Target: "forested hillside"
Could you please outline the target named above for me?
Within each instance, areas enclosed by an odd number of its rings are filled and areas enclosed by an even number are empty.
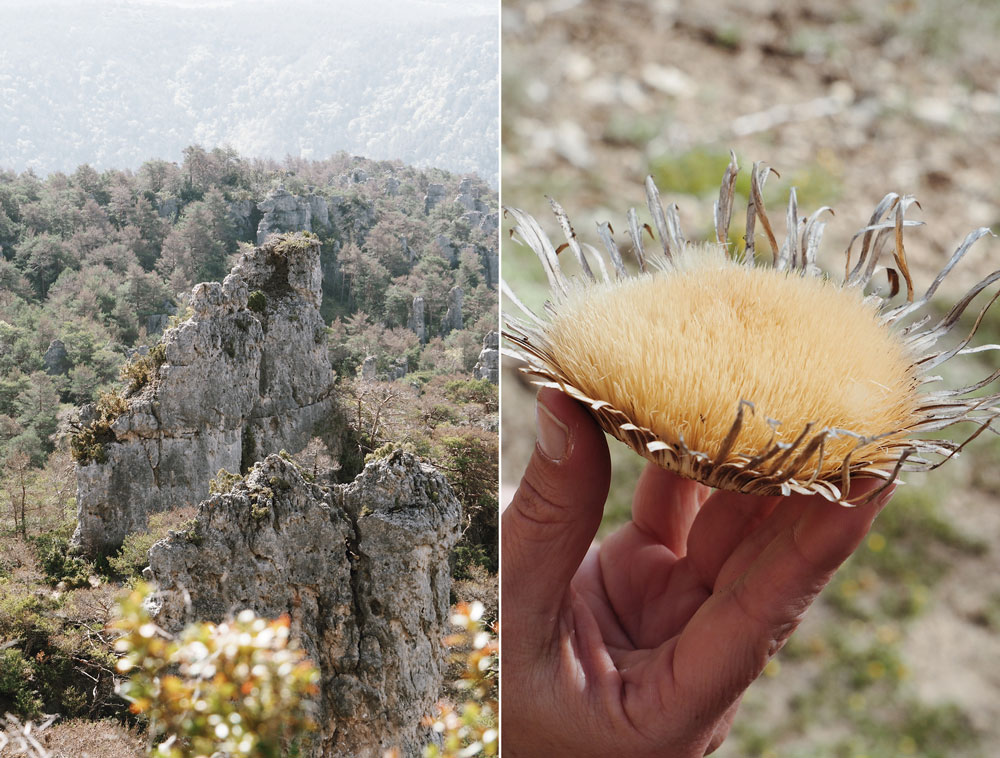
[[[188,298],[194,283],[224,278],[241,250],[283,232],[304,231],[320,243],[327,350],[336,374],[337,426],[348,430],[337,453],[315,438],[294,459],[316,481],[349,481],[364,463],[401,448],[429,460],[444,473],[462,506],[464,537],[452,554],[453,599],[484,600],[495,618],[497,432],[496,360],[497,197],[481,179],[339,154],[325,161],[287,160],[283,163],[248,160],[231,151],[186,147],[182,164],[151,159],[134,172],[80,167],[70,174],[0,171],[0,587],[0,708],[30,719],[48,713],[90,718],[123,714],[124,703],[113,695],[113,664],[106,630],[115,593],[148,565],[147,549],[171,529],[189,529],[193,508],[181,508],[151,518],[148,532],[129,535],[121,549],[92,563],[72,554],[68,542],[76,523],[74,458],[86,463],[87,451],[69,441],[80,436],[79,407],[96,401],[97,414],[125,397],[155,369],[162,330],[191,316]],[[250,294],[248,307],[262,311],[259,292]],[[81,733],[92,734],[91,722],[80,722]]]
[[[10,0],[0,4],[0,25],[6,37],[0,55],[0,166],[41,172],[70,171],[85,160],[98,168],[136,168],[151,154],[178,161],[186,144],[230,145],[248,156],[324,157],[339,149],[421,166],[439,166],[455,172],[477,172],[496,187],[498,130],[498,23],[496,3],[463,1],[313,0],[217,0],[213,2],[102,2],[98,0]]]

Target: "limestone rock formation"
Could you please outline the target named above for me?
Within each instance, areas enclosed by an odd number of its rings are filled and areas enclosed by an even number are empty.
[[[487,205],[480,200],[481,188],[475,185],[471,179],[466,178],[461,181],[459,188],[459,195],[455,198],[454,202],[461,205],[469,211],[474,212],[484,213],[489,210]]]
[[[377,360],[375,356],[367,356],[362,363],[360,372],[362,381],[371,382],[376,380],[376,374]]]
[[[446,191],[443,184],[437,183],[430,183],[427,188],[427,192],[424,199],[424,211],[427,215],[445,196]]]
[[[448,301],[448,307],[441,326],[441,335],[445,336],[453,330],[461,330],[463,327],[463,304],[464,294],[461,286],[456,285],[449,290]]]
[[[499,212],[485,213],[479,227],[485,234],[493,234],[499,229]]]
[[[227,216],[232,226],[237,239],[246,240],[250,239],[256,231],[252,223],[253,213],[253,201],[249,198],[245,198],[228,203],[227,208]]]
[[[329,205],[323,197],[311,194],[304,197],[292,195],[281,185],[256,206],[264,214],[256,230],[257,244],[263,244],[269,236],[286,232],[303,231],[313,231],[313,224],[324,227],[329,226]]]
[[[458,248],[446,235],[440,234],[434,239],[435,252],[441,257],[448,261],[450,265],[455,265],[458,260]]]
[[[494,288],[499,284],[499,256],[498,249],[495,247],[481,249],[481,258],[488,285]]]
[[[62,375],[68,373],[72,367],[72,363],[70,359],[64,343],[58,339],[53,339],[50,344],[43,357],[46,373],[50,375]]]
[[[388,378],[389,381],[393,381],[404,378],[408,371],[408,361],[406,357],[398,357],[390,367]]]
[[[496,331],[489,331],[484,338],[483,347],[473,371],[474,376],[478,379],[486,379],[494,384],[498,384],[499,378],[499,339]]]
[[[195,619],[218,621],[247,607],[268,618],[288,613],[293,633],[322,674],[317,736],[303,753],[311,758],[381,758],[386,750],[398,747],[406,758],[417,758],[429,737],[420,722],[438,696],[444,665],[441,640],[446,631],[449,601],[448,553],[460,535],[460,505],[441,474],[409,454],[396,451],[388,458],[370,463],[352,484],[325,488],[307,482],[295,465],[274,454],[259,464],[228,493],[216,495],[201,504],[193,528],[153,545],[147,577],[159,584],[157,622],[172,631]]]
[[[427,339],[425,315],[425,301],[423,297],[418,295],[414,297],[408,322],[408,328],[415,333],[421,343],[426,343]]]
[[[123,401],[125,411],[99,429],[86,421],[95,414],[92,407],[81,412],[81,423],[99,438],[99,454],[80,461],[77,470],[78,528],[73,540],[88,554],[116,547],[128,533],[145,528],[148,514],[183,505],[196,505],[208,495],[209,482],[222,467],[234,473],[269,453],[284,449],[294,452],[302,448],[334,409],[333,376],[326,350],[324,325],[320,315],[321,279],[318,241],[304,236],[281,237],[244,254],[224,281],[196,285],[189,298],[190,318],[165,333],[155,361],[149,355],[149,380]]]

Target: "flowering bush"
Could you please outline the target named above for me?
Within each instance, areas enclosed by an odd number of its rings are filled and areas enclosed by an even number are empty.
[[[450,622],[460,630],[446,639],[446,644],[457,651],[454,658],[464,663],[464,672],[455,687],[468,692],[469,699],[457,706],[444,702],[437,704],[437,715],[430,721],[434,731],[442,735],[442,746],[431,744],[424,749],[425,758],[470,758],[474,756],[496,756],[499,750],[497,687],[498,643],[494,631],[486,628],[481,619],[484,611],[483,603],[475,602],[471,604],[459,603],[455,608]]]
[[[120,694],[131,703],[131,711],[149,716],[151,738],[167,737],[150,752],[154,758],[206,758],[221,751],[232,758],[278,758],[287,739],[315,727],[309,715],[311,697],[317,693],[318,671],[289,638],[289,619],[285,616],[269,622],[250,611],[242,611],[233,621],[221,624],[203,623],[189,625],[179,636],[169,634],[155,624],[143,604],[151,589],[142,582],[118,604],[119,617],[113,625],[123,633],[114,646],[122,656],[116,664],[119,672],[130,676],[120,687]]]

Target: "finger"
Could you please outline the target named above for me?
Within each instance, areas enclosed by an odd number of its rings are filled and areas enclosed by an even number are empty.
[[[602,541],[600,555],[602,578],[607,597],[623,630],[627,633],[631,646],[639,649],[655,647],[676,634],[710,594],[690,571],[676,571],[679,561],[675,554],[654,537],[631,521]]]
[[[507,639],[512,643],[536,649],[551,635],[557,614],[566,596],[569,585],[598,529],[610,481],[610,460],[604,435],[592,418],[579,404],[559,391],[544,389],[539,392],[537,407],[538,441],[519,488],[502,516],[502,598]]]
[[[743,696],[740,696],[735,703],[730,706],[716,725],[715,730],[704,754],[709,755],[719,748],[728,736]]]
[[[711,493],[711,488],[650,463],[646,467],[641,476],[633,500],[632,519],[639,529],[649,534],[679,558],[686,553],[688,535],[699,509]]]
[[[778,496],[747,495],[720,490],[711,495],[699,510],[688,536],[687,555],[694,571],[708,589],[713,589],[717,583],[717,578],[723,566],[730,558],[739,545],[768,517],[782,498]]]
[[[775,535],[742,577],[714,594],[695,615],[678,640],[674,665],[677,686],[687,694],[693,708],[725,708],[757,677],[769,658],[777,651],[801,620],[809,605],[837,568],[860,543],[870,528],[872,522],[891,494],[891,488],[870,503],[852,509],[815,496],[798,518]],[[881,483],[876,481],[859,482],[855,486],[858,495],[871,491]]]

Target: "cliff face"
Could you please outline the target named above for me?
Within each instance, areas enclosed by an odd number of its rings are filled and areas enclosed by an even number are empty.
[[[444,665],[441,640],[446,631],[449,595],[448,553],[460,535],[460,505],[441,474],[408,454],[399,453],[369,464],[353,483],[327,488],[308,483],[295,465],[276,455],[269,456],[227,492],[202,502],[193,528],[153,545],[147,575],[159,585],[157,623],[176,631],[193,619],[216,621],[247,607],[267,617],[289,614],[295,635],[321,672],[319,731],[305,753],[313,758],[379,758],[392,747],[416,758],[430,737],[420,723],[439,693]]]
[[[123,402],[124,410],[104,430],[98,456],[77,466],[78,528],[73,540],[87,553],[116,548],[128,533],[144,528],[149,514],[174,507],[197,504],[208,495],[210,481],[222,467],[233,472],[281,448],[295,452],[305,445],[319,422],[328,419],[335,403],[331,394],[333,377],[326,351],[323,322],[320,314],[321,274],[318,242],[303,235],[278,238],[243,255],[223,283],[200,283],[189,296],[190,318],[164,333],[157,361],[151,363],[148,380]]]

